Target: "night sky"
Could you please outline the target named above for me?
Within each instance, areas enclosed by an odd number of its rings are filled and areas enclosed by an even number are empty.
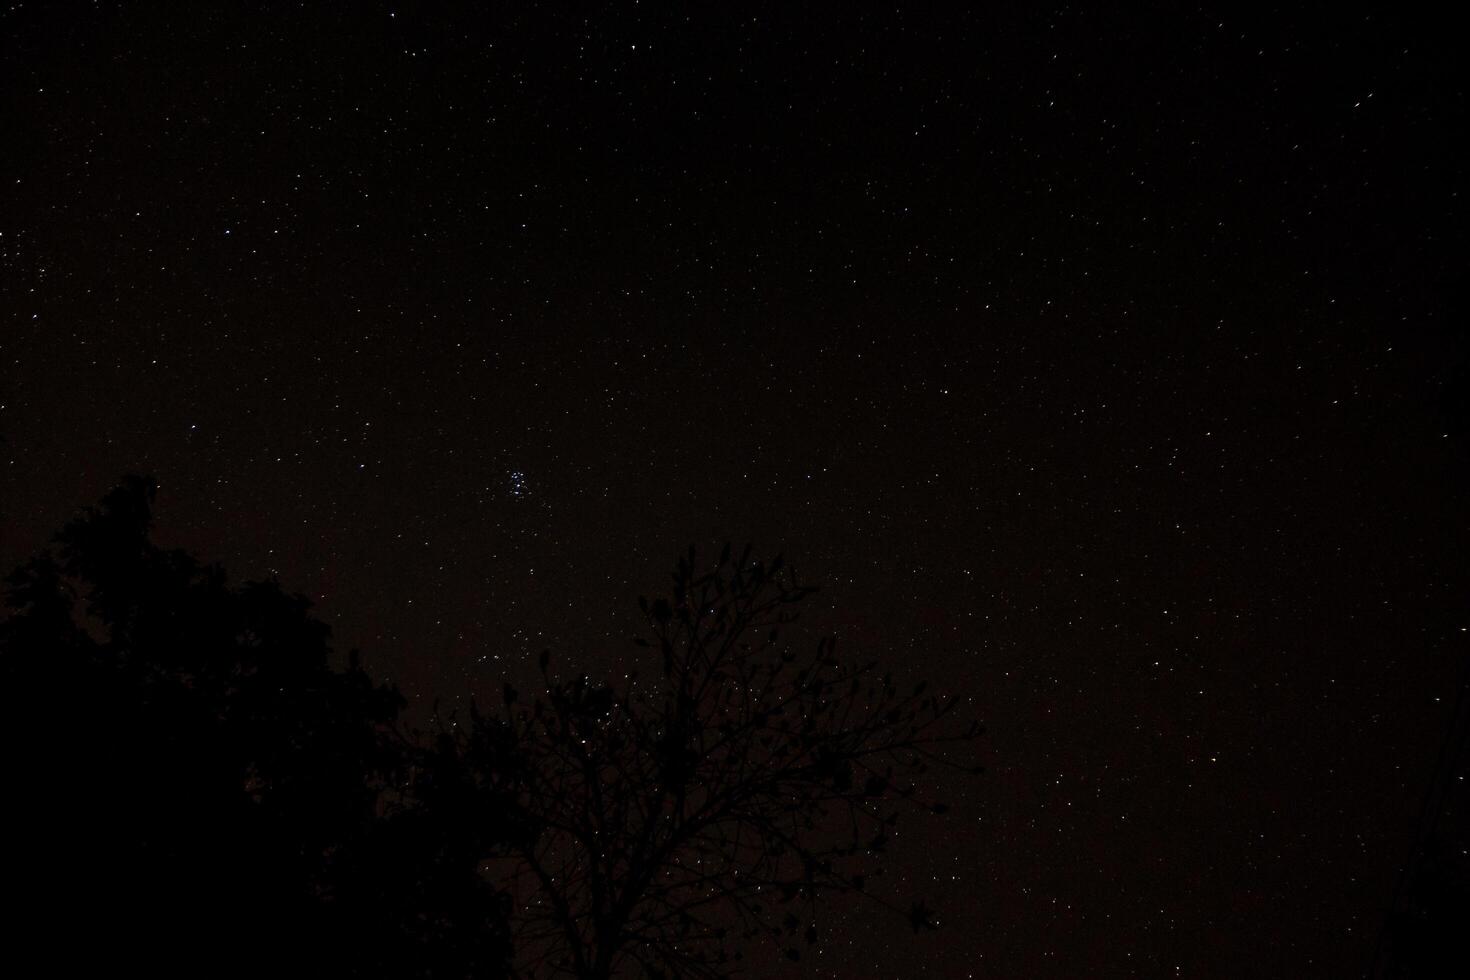
[[[618,676],[633,659],[638,595],[659,593],[683,547],[750,541],[824,587],[806,616],[846,651],[931,680],[986,724],[984,777],[948,786],[951,814],[908,826],[889,874],[930,897],[945,930],[932,939],[853,908],[804,969],[830,977],[1351,977],[1366,969],[1410,844],[1466,654],[1467,453],[1443,404],[1464,364],[1464,85],[1451,24],[1353,8],[1242,21],[1234,3],[1203,10],[1138,4],[1126,15],[1043,5],[709,4],[253,4],[11,3],[0,16],[0,565],[8,571],[130,470],[159,480],[159,540],[315,598],[341,649],[402,688],[418,718],[525,681],[543,647],[565,668]]]

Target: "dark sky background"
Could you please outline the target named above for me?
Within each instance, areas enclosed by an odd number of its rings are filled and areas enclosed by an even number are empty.
[[[946,931],[926,942],[863,911],[844,911],[809,968],[830,977],[1347,977],[1365,970],[1412,835],[1466,653],[1466,454],[1441,403],[1464,364],[1464,90],[1452,24],[1360,8],[1242,20],[1236,8],[1138,4],[1126,15],[1044,5],[606,4],[140,4],[11,3],[0,16],[0,564],[9,569],[128,470],[160,480],[160,539],[314,597],[337,638],[426,712],[525,675],[542,647],[569,669],[625,670],[638,593],[655,594],[684,545],[751,540],[825,587],[808,615],[847,651],[935,681],[987,724],[984,778],[949,788],[954,811],[906,830],[893,874],[931,897]]]

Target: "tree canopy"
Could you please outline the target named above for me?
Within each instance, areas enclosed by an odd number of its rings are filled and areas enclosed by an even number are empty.
[[[451,787],[423,779],[422,792],[405,792],[408,774],[424,767],[425,751],[395,734],[402,699],[392,687],[375,686],[354,660],[344,672],[329,667],[329,628],[311,616],[309,602],[270,581],[231,587],[222,570],[152,544],[150,533],[154,485],[131,477],[56,535],[55,546],[11,575],[8,602],[13,613],[0,629],[0,679],[6,692],[2,746],[12,791],[14,855],[6,875],[21,900],[10,924],[17,943],[61,971],[118,963],[147,964],[157,973],[254,975],[288,961],[342,975],[440,976],[502,971],[507,953],[503,901],[475,871],[495,821],[467,830],[459,807],[430,805],[453,794]]]
[[[933,764],[973,770],[945,754],[946,747],[975,739],[980,728],[952,724],[956,699],[937,698],[922,682],[903,690],[875,663],[845,664],[829,637],[805,650],[783,636],[812,588],[800,584],[779,557],[767,563],[727,548],[705,571],[693,550],[678,562],[669,597],[639,603],[648,621],[647,670],[616,686],[599,685],[583,674],[553,681],[544,657],[545,694],[528,700],[507,687],[501,711],[476,712],[457,742],[468,765],[489,778],[540,833],[520,839],[499,864],[521,902],[515,921],[519,965],[531,975],[719,977],[735,969],[751,941],[774,941],[790,960],[819,940],[819,899],[834,893],[860,893],[921,929],[932,928],[931,912],[921,899],[899,906],[867,889],[903,808],[942,814],[946,806],[922,794],[914,782]]]
[[[345,670],[331,666],[330,629],[274,580],[231,586],[222,569],[152,543],[153,483],[132,476],[63,529],[48,549],[12,574],[0,639],[0,680],[7,695],[0,736],[13,798],[12,946],[61,972],[129,965],[160,975],[253,975],[282,967],[361,977],[720,977],[735,974],[752,942],[777,942],[791,960],[820,938],[819,901],[835,892],[861,895],[922,931],[935,925],[923,900],[897,901],[870,887],[901,811],[944,812],[917,782],[933,763],[973,771],[945,750],[980,733],[954,722],[956,700],[898,684],[874,663],[844,663],[830,638],[806,648],[785,633],[810,592],[783,563],[724,552],[702,571],[693,549],[678,561],[668,597],[639,601],[648,623],[643,669],[613,686],[579,673],[555,679],[543,654],[541,691],[525,696],[507,684],[500,704],[426,736],[400,727],[404,701],[394,687],[374,684],[352,654]]]

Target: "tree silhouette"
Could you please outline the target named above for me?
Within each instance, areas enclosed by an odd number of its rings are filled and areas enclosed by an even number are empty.
[[[900,906],[868,889],[903,804],[939,814],[945,806],[922,799],[911,780],[935,763],[974,772],[943,757],[944,746],[978,737],[979,726],[956,731],[947,721],[957,702],[937,700],[921,683],[903,692],[872,663],[846,667],[827,638],[803,656],[781,634],[812,589],[798,584],[779,558],[767,564],[743,555],[732,561],[728,545],[711,571],[697,574],[693,549],[675,570],[672,596],[641,604],[651,635],[638,642],[653,656],[653,675],[613,687],[594,684],[585,676],[553,682],[543,653],[544,694],[525,702],[507,685],[503,708],[492,715],[472,707],[471,723],[451,734],[459,759],[502,799],[512,799],[528,831],[497,865],[518,900],[514,930],[520,975],[605,978],[631,971],[654,977],[719,977],[735,972],[750,941],[777,940],[791,960],[817,939],[817,901],[829,893],[861,893],[922,930],[935,925],[923,901]]]
[[[503,974],[508,950],[503,899],[476,872],[500,824],[493,809],[467,807],[433,748],[419,748],[394,733],[402,698],[391,688],[374,687],[354,658],[346,672],[329,667],[328,627],[309,616],[309,603],[268,581],[229,588],[221,571],[149,541],[154,485],[133,476],[57,535],[56,546],[10,576],[10,618],[0,626],[0,677],[6,697],[0,740],[12,799],[8,891],[18,898],[6,923],[12,958],[28,951],[56,972],[143,967],[155,975],[256,975],[283,967],[350,976],[458,976]]]
[[[403,700],[392,687],[374,686],[353,655],[345,671],[330,667],[329,629],[274,581],[229,586],[221,569],[151,543],[153,484],[133,476],[59,532],[52,547],[10,576],[9,617],[0,627],[0,678],[6,698],[0,737],[11,795],[8,947],[61,973],[142,968],[156,976],[254,976],[283,969],[353,977],[722,976],[734,973],[751,941],[777,940],[791,959],[817,940],[817,901],[829,893],[859,893],[921,930],[935,925],[922,900],[900,905],[869,887],[902,806],[942,813],[912,782],[931,763],[955,766],[942,751],[979,733],[949,725],[955,701],[941,702],[919,685],[903,692],[872,664],[844,666],[828,638],[804,655],[782,634],[809,593],[782,564],[722,554],[710,571],[696,574],[693,550],[677,564],[671,597],[641,603],[651,631],[641,644],[654,669],[613,688],[579,677],[554,682],[543,654],[544,693],[525,702],[507,685],[502,709],[425,739],[398,729]]]

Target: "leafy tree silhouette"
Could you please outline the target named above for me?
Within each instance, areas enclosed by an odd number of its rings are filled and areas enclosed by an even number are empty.
[[[923,901],[901,906],[867,888],[903,805],[939,814],[945,806],[922,799],[912,780],[932,763],[978,772],[946,759],[945,746],[977,738],[980,726],[958,729],[948,721],[957,702],[928,695],[923,683],[903,692],[872,663],[849,667],[836,658],[830,638],[802,656],[781,635],[812,588],[799,585],[779,557],[769,563],[750,560],[750,549],[732,562],[728,544],[711,572],[696,573],[694,550],[678,562],[670,598],[640,602],[652,632],[639,642],[653,655],[654,676],[613,687],[594,684],[585,676],[553,682],[546,653],[540,659],[546,693],[527,701],[507,685],[502,709],[492,715],[472,706],[470,723],[447,734],[459,759],[502,799],[512,799],[528,831],[496,865],[519,901],[513,923],[519,975],[605,978],[634,972],[653,977],[720,977],[736,972],[751,941],[777,941],[792,960],[817,940],[817,899],[834,892],[863,894],[921,930],[935,927]]]
[[[872,664],[845,667],[828,639],[803,656],[780,634],[809,593],[782,564],[722,554],[712,571],[696,575],[693,550],[677,564],[671,597],[641,604],[652,630],[641,642],[656,660],[652,681],[600,687],[583,676],[554,683],[543,654],[544,693],[525,702],[507,685],[503,710],[425,739],[398,729],[403,700],[392,687],[375,687],[355,658],[344,672],[330,668],[329,629],[274,581],[229,587],[222,571],[150,541],[154,484],[133,476],[57,534],[53,547],[10,576],[9,617],[0,627],[0,680],[8,696],[0,736],[12,797],[7,885],[17,900],[4,921],[11,958],[30,957],[54,973],[145,968],[153,976],[253,976],[283,970],[355,977],[722,976],[736,972],[751,940],[776,939],[792,960],[817,939],[817,900],[834,892],[860,893],[921,930],[935,926],[922,900],[901,906],[868,888],[902,805],[942,813],[911,782],[932,762],[957,767],[942,750],[980,734],[947,723],[954,709],[917,687],[903,693]]]
[[[155,546],[149,538],[154,485],[133,476],[58,534],[55,546],[10,576],[10,616],[0,627],[0,678],[7,696],[1,737],[11,795],[8,943],[12,961],[28,952],[51,972],[142,968],[155,975],[259,975],[267,970],[318,971],[334,976],[503,976],[509,952],[505,900],[476,871],[481,856],[496,849],[500,812],[452,769],[453,758],[403,738],[394,723],[404,702],[392,688],[374,687],[354,656],[346,672],[329,668],[328,627],[310,616],[308,601],[266,581],[229,588],[221,570]]]

